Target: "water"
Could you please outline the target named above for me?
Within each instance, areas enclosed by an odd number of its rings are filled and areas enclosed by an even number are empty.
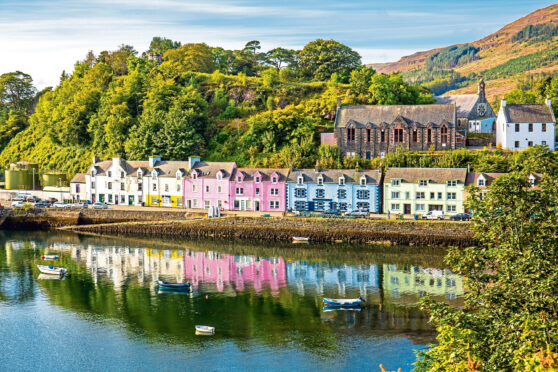
[[[154,371],[187,370],[235,371],[256,370],[274,371],[297,370],[377,370],[380,363],[392,370],[411,371],[415,351],[434,341],[435,335],[416,303],[420,296],[429,295],[460,307],[463,288],[461,278],[444,268],[442,250],[413,247],[363,247],[298,245],[291,244],[277,245],[246,243],[120,239],[56,233],[2,232],[0,239],[0,371]],[[54,263],[68,268],[70,275],[62,280],[42,278],[36,267],[41,254],[60,254],[60,260]],[[322,297],[359,297],[366,298],[368,305],[360,311],[323,311]],[[193,290],[187,294],[159,293],[155,282],[159,277],[167,281],[192,283]],[[196,324],[216,326],[215,336],[196,336],[193,329]]]

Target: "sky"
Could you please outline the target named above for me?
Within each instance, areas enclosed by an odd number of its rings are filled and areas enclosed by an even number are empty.
[[[88,51],[115,50],[120,44],[130,44],[140,53],[146,50],[153,36],[161,36],[186,43],[201,42],[230,49],[241,49],[248,40],[260,40],[263,52],[278,46],[300,50],[307,42],[320,38],[337,40],[360,52],[363,63],[390,62],[417,51],[474,41],[537,9],[551,5],[553,1],[531,0],[297,0],[268,1],[262,0],[211,0],[201,1],[179,0],[0,0],[0,74],[18,70],[30,74],[39,89],[57,85],[62,71],[72,72],[75,61],[83,60]]]

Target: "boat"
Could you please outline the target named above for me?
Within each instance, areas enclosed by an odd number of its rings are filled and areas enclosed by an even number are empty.
[[[67,278],[63,275],[53,275],[45,274],[41,273],[37,278],[39,280],[64,280]]]
[[[361,307],[359,306],[324,306],[323,310],[324,312],[337,311],[341,310],[341,311],[345,310],[346,311],[361,311]]]
[[[365,300],[360,297],[359,297],[355,299],[338,299],[324,298],[323,301],[326,306],[348,307],[352,307],[361,306]]]
[[[37,266],[41,273],[45,274],[54,275],[63,275],[67,273],[67,269],[62,267],[55,267],[51,265],[37,265]]]
[[[58,260],[59,258],[59,256],[57,255],[42,255],[41,258],[43,260]]]
[[[202,325],[197,325],[195,326],[196,334],[207,335],[213,335],[215,332],[215,327],[208,326]]]
[[[190,283],[170,283],[159,279],[158,282],[159,288],[162,289],[180,291],[184,291],[189,290],[190,286]]]
[[[292,239],[294,242],[308,242],[310,241],[310,237],[305,237],[293,236]]]

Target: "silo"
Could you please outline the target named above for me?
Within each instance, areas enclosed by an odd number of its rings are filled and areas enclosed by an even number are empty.
[[[41,187],[63,187],[68,186],[68,181],[66,172],[61,171],[47,171],[42,174],[41,179]]]
[[[26,162],[19,162],[15,164],[11,164],[9,168],[5,172],[5,185],[6,189],[17,190],[31,190],[35,185],[35,188],[39,187],[39,177],[38,164],[34,163]]]

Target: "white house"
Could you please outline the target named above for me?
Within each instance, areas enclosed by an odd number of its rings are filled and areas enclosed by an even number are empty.
[[[200,161],[200,157],[191,157],[186,161],[166,161],[158,157],[153,156],[149,158],[149,167],[148,172],[144,172],[143,177],[145,200],[145,205],[150,206],[177,207],[184,208],[184,203],[183,199],[184,193],[184,179],[188,176],[188,172],[192,169],[194,164]]]
[[[547,145],[551,150],[555,150],[555,128],[556,120],[552,108],[550,99],[546,99],[545,104],[506,104],[505,100],[501,100],[501,106],[497,117],[496,134],[496,142],[501,145],[503,149],[520,150],[537,145]]]
[[[78,173],[70,180],[70,192],[73,200],[82,201],[86,200],[87,197],[86,192],[86,188],[85,173]]]

